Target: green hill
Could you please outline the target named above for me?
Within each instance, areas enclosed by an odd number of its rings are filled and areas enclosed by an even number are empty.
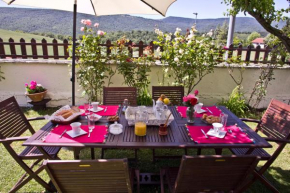
[[[73,16],[72,12],[61,11],[57,10],[40,9],[12,8],[2,7],[0,9],[0,28],[3,29],[15,31],[19,30],[30,33],[36,32],[41,33],[46,33],[48,32],[56,34],[67,35],[72,35],[72,20]],[[176,17],[169,17],[159,20],[148,19],[140,17],[125,15],[100,16],[98,17],[79,13],[77,16],[78,23],[77,24],[77,33],[80,34],[80,28],[81,26],[80,19],[91,19],[93,23],[97,22],[100,23],[100,29],[109,32],[140,30],[141,31],[152,31],[157,27],[163,31],[174,32],[177,26],[184,31],[189,28],[195,23],[195,19]],[[237,18],[235,31],[238,32],[253,32],[251,31],[266,32],[258,23],[255,19],[246,17],[241,18]],[[215,29],[218,25],[222,25],[224,21],[228,22],[228,18],[221,18],[217,19],[197,19],[197,28],[199,32],[207,32],[211,29]],[[280,26],[284,24],[281,22]]]

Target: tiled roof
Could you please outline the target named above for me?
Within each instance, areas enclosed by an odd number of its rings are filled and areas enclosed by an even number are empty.
[[[260,43],[258,44],[264,43],[264,38],[257,38],[253,40],[252,43]]]

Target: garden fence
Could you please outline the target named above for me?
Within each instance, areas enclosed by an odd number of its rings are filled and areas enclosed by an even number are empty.
[[[30,58],[35,59],[68,59],[70,55],[68,51],[69,43],[67,39],[63,40],[63,42],[59,42],[55,39],[52,40],[52,43],[48,43],[47,40],[43,39],[39,42],[32,38],[30,42],[26,42],[22,37],[19,42],[15,42],[11,37],[6,43],[0,37],[0,58],[5,59],[10,58],[15,59],[19,58],[26,59]],[[231,44],[228,48],[224,47],[220,53],[219,58],[224,58],[225,54],[228,54],[228,58],[236,57],[240,57],[243,62],[256,63],[270,63],[280,62],[290,64],[289,61],[282,57],[277,56],[269,54],[271,51],[270,47],[261,48],[260,46],[254,47],[250,46],[244,47],[240,44],[237,48],[232,45]],[[139,57],[143,55],[143,52],[146,47],[149,46],[153,53],[157,47],[151,42],[148,44],[143,43],[143,41],[136,43],[129,41],[126,45],[129,51],[133,57]],[[111,54],[111,48],[113,45],[111,41],[107,39],[106,43],[100,44],[101,46],[105,47],[105,51],[107,55]],[[224,52],[228,50],[228,53]]]

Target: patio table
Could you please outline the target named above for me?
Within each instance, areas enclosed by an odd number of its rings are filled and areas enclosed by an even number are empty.
[[[207,148],[214,148],[217,154],[221,154],[223,148],[249,148],[247,153],[251,153],[256,148],[269,148],[273,146],[261,137],[244,123],[241,120],[225,107],[221,106],[218,107],[222,112],[228,114],[228,125],[232,125],[236,124],[244,130],[250,138],[254,140],[254,143],[195,143],[188,134],[188,131],[186,126],[187,122],[186,118],[182,118],[174,106],[171,106],[170,109],[174,117],[174,121],[172,121],[168,128],[168,135],[164,136],[158,135],[158,126],[147,126],[147,135],[143,137],[136,136],[134,133],[134,126],[129,126],[124,116],[121,112],[121,108],[119,109],[118,114],[120,118],[120,122],[123,126],[123,132],[119,135],[114,135],[109,133],[105,143],[53,143],[45,142],[41,139],[49,134],[49,133],[56,125],[48,121],[48,123],[26,141],[22,144],[25,146],[37,146],[45,155],[49,160],[50,156],[43,151],[42,147],[47,146],[51,146],[72,147],[74,150],[74,155],[75,159],[79,159],[79,153],[81,149],[85,147],[108,148],[123,148],[133,149],[148,148],[152,149],[159,148],[194,148],[198,149]],[[95,125],[104,125],[108,124],[107,117],[103,116]],[[195,121],[194,126],[206,126],[206,123],[202,122],[200,118],[196,118]],[[80,116],[78,121],[85,125],[87,124],[86,116]],[[95,133],[98,130],[94,130]]]

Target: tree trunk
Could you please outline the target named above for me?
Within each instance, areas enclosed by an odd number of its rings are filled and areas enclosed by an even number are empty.
[[[281,41],[285,46],[288,52],[290,53],[290,38],[286,35],[280,30],[271,26],[271,24],[266,21],[264,17],[260,14],[253,11],[248,11],[248,13],[254,17],[264,28],[266,30],[270,33],[274,35],[280,39]]]

